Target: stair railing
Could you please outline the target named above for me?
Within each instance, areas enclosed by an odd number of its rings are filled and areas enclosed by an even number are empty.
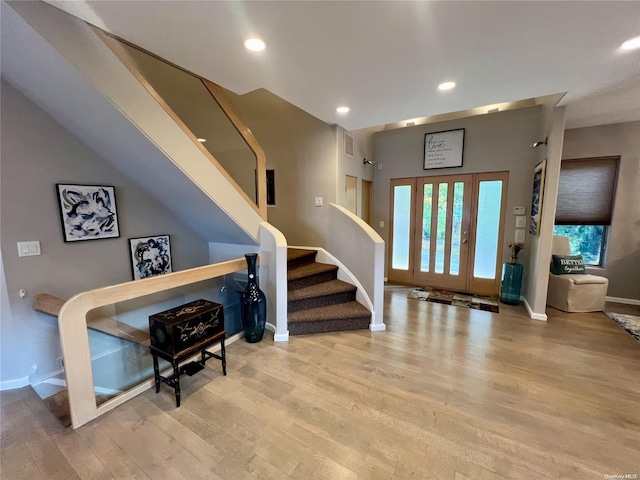
[[[206,156],[209,160],[227,179],[249,204],[253,206],[263,220],[267,220],[266,179],[266,157],[264,151],[251,131],[239,116],[222,87],[184,68],[174,64],[144,49],[93,26],[92,27],[98,36],[191,139]],[[197,113],[190,117],[188,122],[185,113],[189,109],[187,105],[180,116],[176,110],[188,104],[188,97],[194,92],[185,92],[184,98],[180,98],[180,92],[173,92],[171,103],[160,92],[152,77],[153,67],[144,72],[132,57],[132,53],[147,56],[150,62],[161,62],[163,68],[170,68],[191,77],[193,88],[202,88],[221,110],[229,123],[225,128],[232,128],[243,140],[255,157],[255,165],[250,168],[238,168],[236,160],[227,161],[228,169],[212,152],[216,148],[208,147],[204,144],[214,145],[216,139],[210,138],[202,143],[192,129],[212,129],[213,125],[199,125]],[[255,199],[251,198],[250,193],[255,189]],[[198,108],[203,108],[202,103],[198,103]],[[222,157],[225,153],[221,151],[219,155]]]
[[[101,288],[77,294],[66,302],[59,311],[58,321],[61,345],[63,354],[69,406],[72,426],[76,428],[94,419],[148,389],[154,380],[149,380],[97,406],[95,393],[87,324],[87,314],[94,309],[197,283],[247,269],[244,257],[219,263]]]
[[[385,246],[384,241],[376,231],[360,218],[343,207],[332,203],[329,210],[330,222],[329,235],[326,241],[327,248],[359,281],[373,305],[372,320],[369,329],[373,331],[381,331],[386,329],[383,320],[384,291],[384,264]]]

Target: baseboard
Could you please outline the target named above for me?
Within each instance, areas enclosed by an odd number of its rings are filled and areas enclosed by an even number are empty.
[[[623,304],[634,305],[640,305],[640,299],[631,299],[618,297],[614,297],[606,296],[605,298],[607,302],[619,303]]]
[[[274,342],[288,342],[289,340],[289,332],[287,329],[286,333],[282,334],[274,334]]]
[[[14,379],[10,380],[0,381],[0,391],[11,390],[15,389],[22,388],[29,385],[29,377],[27,376],[22,378]]]
[[[383,322],[382,324],[370,324],[369,327],[370,331],[374,332],[375,331],[384,331],[386,330],[386,326]]]
[[[531,319],[542,321],[547,321],[547,315],[545,314],[534,313],[527,301],[526,298],[523,298],[523,302],[528,313]]]

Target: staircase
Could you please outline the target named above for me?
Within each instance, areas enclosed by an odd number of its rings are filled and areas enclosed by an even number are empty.
[[[367,308],[355,300],[357,287],[337,279],[338,266],[316,262],[317,251],[289,248],[287,254],[288,304],[288,327],[290,335],[300,335],[362,329],[367,329],[371,321],[371,313]]]

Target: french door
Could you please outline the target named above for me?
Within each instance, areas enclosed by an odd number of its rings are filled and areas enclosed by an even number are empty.
[[[507,172],[395,179],[391,180],[390,219],[391,232],[388,277],[390,281],[415,285],[430,286],[482,294],[495,294],[499,290],[504,222],[508,176]]]

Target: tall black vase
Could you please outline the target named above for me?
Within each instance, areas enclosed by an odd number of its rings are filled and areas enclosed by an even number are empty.
[[[262,340],[264,333],[266,321],[266,298],[264,294],[258,287],[256,273],[256,262],[258,254],[245,254],[248,267],[248,284],[241,297],[241,312],[243,328],[246,341],[250,343],[255,343]]]

